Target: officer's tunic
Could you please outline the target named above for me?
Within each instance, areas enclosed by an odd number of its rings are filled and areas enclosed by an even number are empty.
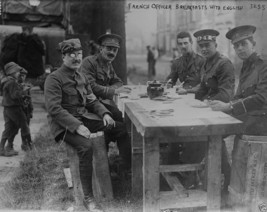
[[[254,52],[243,64],[241,71],[239,81],[239,85],[236,94],[231,102],[232,102],[232,115],[237,118],[244,122],[244,130],[243,134],[250,135],[267,136],[267,62],[262,59]],[[247,159],[249,147],[247,143],[240,141],[241,135],[237,135],[235,140],[232,158],[233,162],[232,164],[231,181],[230,187],[240,194],[245,193]]]
[[[189,89],[196,86],[200,83],[200,72],[205,60],[203,57],[193,52],[192,54],[188,55],[184,55],[174,61],[171,67],[171,72],[167,78],[167,80],[171,79],[173,84],[174,86],[179,78],[180,82],[184,82],[183,86],[185,89]]]
[[[214,56],[206,60],[205,64],[201,67],[201,84],[199,89],[196,93],[195,98],[203,101],[203,100],[207,99],[214,100],[219,100],[225,102],[229,102],[232,97],[233,97],[235,81],[234,72],[234,68],[232,62],[227,58],[222,55],[217,51]]]
[[[45,98],[46,106],[48,113],[48,118],[50,125],[51,130],[55,138],[59,135],[66,130],[70,131],[73,134],[82,123],[83,125],[82,118],[85,118],[95,120],[101,120],[105,113],[110,113],[97,99],[93,93],[88,82],[83,74],[76,71],[67,67],[63,64],[59,69],[49,75],[46,80],[45,85]],[[84,86],[89,85],[86,87]]]
[[[80,70],[89,80],[93,91],[95,95],[99,98],[104,99],[108,99],[112,100],[116,89],[124,85],[121,79],[117,76],[111,63],[105,64],[101,61],[99,53],[98,55],[89,56],[85,58],[84,59],[81,66]]]

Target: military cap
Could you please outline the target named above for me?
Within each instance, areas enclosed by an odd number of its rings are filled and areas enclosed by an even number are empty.
[[[244,39],[246,39],[250,37],[253,37],[254,32],[256,31],[256,27],[251,25],[241,25],[243,26],[239,26],[232,29],[226,33],[226,38],[227,38],[233,42],[231,43],[235,43],[240,41]]]
[[[20,72],[23,68],[14,62],[11,62],[7,63],[4,67],[4,68],[6,75],[11,75],[17,72]]]
[[[102,45],[107,46],[111,46],[115,47],[120,48],[120,44],[122,40],[121,36],[114,34],[107,33],[102,35],[97,39],[99,44]]]
[[[193,35],[197,38],[197,42],[200,43],[204,43],[212,41],[216,41],[216,38],[219,34],[219,32],[215,30],[211,29],[203,29],[205,30],[200,30],[194,33]]]
[[[22,74],[27,75],[28,73],[28,71],[23,68],[20,70],[20,74]]]
[[[71,39],[65,40],[60,43],[59,44],[59,48],[62,54],[68,53],[72,53],[74,51],[81,50],[82,48],[80,40],[76,38]]]

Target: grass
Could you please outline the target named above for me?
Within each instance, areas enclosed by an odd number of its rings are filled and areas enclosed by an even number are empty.
[[[35,140],[33,150],[27,153],[24,159],[20,164],[19,170],[12,180],[7,183],[4,189],[5,195],[1,195],[1,200],[2,204],[5,208],[18,209],[46,209],[61,210],[67,208],[74,200],[71,193],[66,184],[63,172],[63,166],[66,158],[63,146],[60,146],[56,144],[51,136],[47,126],[43,126],[42,130]]]
[[[74,198],[71,190],[69,190],[64,176],[63,169],[68,165],[68,161],[65,150],[64,145],[57,144],[51,136],[48,125],[45,125],[37,137],[35,138],[33,150],[27,153],[23,162],[21,162],[18,172],[5,186],[3,193],[5,195],[0,195],[0,201],[2,206],[7,209],[42,210],[66,210],[75,205]],[[109,202],[102,203],[103,208],[110,212],[119,212],[136,211],[140,204],[138,200],[131,200],[131,184],[129,176],[128,178],[121,178],[116,180],[112,180],[114,195],[114,200]],[[109,152],[110,161],[115,160],[117,151],[115,145],[110,145],[111,149]]]

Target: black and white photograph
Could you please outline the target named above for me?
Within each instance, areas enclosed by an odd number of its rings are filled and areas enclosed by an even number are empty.
[[[267,0],[68,0],[0,0],[0,194],[0,211],[29,211],[146,212],[267,212]]]

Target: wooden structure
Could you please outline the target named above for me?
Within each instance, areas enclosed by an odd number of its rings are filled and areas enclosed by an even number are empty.
[[[208,211],[213,211],[220,210],[221,198],[221,159],[222,137],[226,135],[240,133],[243,127],[242,122],[224,113],[212,111],[210,108],[197,108],[194,106],[201,106],[199,101],[193,99],[193,95],[187,95],[171,102],[155,101],[147,99],[141,99],[133,101],[121,100],[125,102],[125,115],[131,122],[132,148],[132,191],[134,196],[143,198],[143,211],[148,212],[156,212],[167,210],[173,208],[184,208],[201,207],[206,206]],[[173,178],[168,173],[172,172],[195,171],[203,168],[201,164],[171,165],[160,165],[160,159],[159,143],[191,142],[193,141],[203,141],[207,142],[207,154],[205,167],[207,180],[207,191],[199,190],[190,190],[186,191],[178,180]],[[173,191],[167,192],[160,191],[159,184],[159,179],[161,173],[172,186]]]
[[[113,199],[113,193],[110,175],[106,146],[103,132],[92,133],[90,139],[93,143],[93,187],[94,197],[100,201]],[[79,159],[75,149],[73,149],[70,145],[66,144],[67,155],[69,159],[69,163],[73,184],[73,188],[75,200],[77,205],[82,205],[83,197],[82,185],[81,185],[79,169]]]
[[[232,175],[231,184],[229,187],[229,198],[232,203],[235,207],[241,211],[250,212],[261,212],[267,210],[267,136],[253,136],[243,135],[239,142],[241,142],[238,147],[242,146],[245,151],[242,151],[243,158],[234,158],[238,161],[233,161],[232,166],[233,170]],[[239,164],[239,172],[236,171],[235,166]],[[245,159],[246,157],[247,161],[240,161],[240,160]],[[245,165],[242,168],[240,164]]]

